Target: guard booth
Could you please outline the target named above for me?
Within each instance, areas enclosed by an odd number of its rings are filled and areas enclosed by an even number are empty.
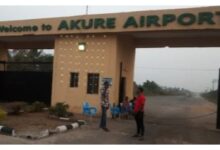
[[[110,92],[110,97],[111,103],[119,103],[126,96],[133,99],[133,82],[134,70],[135,48],[178,47],[220,47],[220,6],[214,7],[207,7],[184,9],[156,10],[152,11],[142,11],[122,13],[118,13],[91,15],[87,15],[67,17],[25,20],[0,22],[0,61],[8,61],[4,51],[11,48],[54,48],[55,51],[53,64],[52,87],[51,104],[53,105],[58,102],[65,102],[70,105],[70,110],[74,112],[81,112],[83,102],[87,101],[92,105],[100,108],[99,92],[103,82],[107,79],[111,83]]]

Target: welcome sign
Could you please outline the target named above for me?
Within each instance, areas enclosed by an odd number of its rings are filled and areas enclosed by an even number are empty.
[[[129,15],[122,20],[117,17],[113,16],[103,17],[97,17],[85,19],[77,18],[79,19],[72,18],[74,19],[67,19],[59,20],[56,25],[52,24],[44,23],[40,24],[22,25],[11,25],[13,24],[5,25],[0,25],[0,33],[29,33],[33,32],[34,33],[39,31],[42,32],[47,32],[54,31],[58,32],[67,31],[73,31],[104,30],[102,31],[108,30],[113,31],[117,28],[123,29],[125,31],[129,29],[138,29],[151,28],[155,27],[160,28],[168,27],[173,24],[180,26],[204,25],[213,25],[220,24],[220,11],[203,11],[195,13],[188,13],[190,12],[177,14],[171,13],[165,13],[161,15],[143,15],[135,16]]]
[[[124,23],[123,27],[124,29],[129,28],[150,27],[155,26],[159,27],[163,26],[167,26],[171,23],[173,22],[177,22],[179,24],[184,26],[188,26],[193,24],[197,24],[201,25],[204,24],[208,24],[212,25],[217,23],[213,20],[214,15],[220,16],[220,12],[216,12],[215,14],[211,12],[202,12],[197,15],[190,13],[184,13],[178,16],[174,14],[164,14],[161,18],[157,15],[141,16],[140,17],[136,19],[136,18],[132,16],[128,17]],[[114,29],[116,26],[116,18],[105,18],[107,19],[99,18],[94,18],[96,19],[82,20],[73,20],[69,21],[63,20],[60,24],[58,30],[72,30],[87,29],[91,29],[91,28],[95,29],[99,28],[104,29]]]

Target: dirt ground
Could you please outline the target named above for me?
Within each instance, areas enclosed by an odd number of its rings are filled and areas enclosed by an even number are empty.
[[[145,124],[146,132],[144,141],[140,141],[137,139],[132,137],[136,130],[135,127],[135,123],[133,119],[126,120],[116,119],[117,120],[108,119],[108,126],[111,131],[107,133],[102,130],[98,128],[99,122],[99,118],[88,118],[88,125],[86,125],[68,132],[59,134],[46,138],[38,140],[29,140],[2,135],[0,135],[0,143],[3,144],[220,144],[220,131],[215,129],[216,121],[216,105],[204,99],[197,95],[192,96],[194,97],[178,96],[167,96],[163,97],[161,96],[149,97],[146,104],[145,111]]]
[[[15,129],[16,133],[16,134],[20,134],[35,133],[48,129],[54,129],[58,126],[61,125],[68,124],[68,122],[61,121],[57,119],[53,119],[48,117],[48,112],[39,112],[35,113],[23,113],[19,115],[11,115],[6,117],[6,119],[1,122],[1,124]]]

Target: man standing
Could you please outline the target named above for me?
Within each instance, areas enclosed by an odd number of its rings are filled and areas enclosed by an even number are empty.
[[[102,112],[101,114],[100,129],[101,127],[104,131],[108,132],[110,130],[106,127],[107,115],[107,111],[109,108],[109,82],[105,81],[102,89],[101,90],[101,108]]]
[[[140,140],[144,140],[144,130],[145,132],[144,125],[144,109],[145,99],[144,92],[143,88],[139,87],[138,90],[137,95],[138,93],[138,95],[135,101],[134,111],[136,124],[137,126],[137,133],[132,137],[140,137],[139,141]]]

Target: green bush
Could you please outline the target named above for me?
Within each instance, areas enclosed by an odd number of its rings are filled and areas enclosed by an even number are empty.
[[[215,90],[213,91],[205,92],[201,93],[201,96],[210,101],[216,104],[217,104],[218,92],[219,91]]]
[[[12,103],[8,103],[6,107],[7,111],[9,115],[19,115],[20,113],[20,112],[24,111],[25,107],[27,104],[23,102],[10,102]]]
[[[69,112],[67,111],[69,107],[69,105],[62,102],[58,102],[60,103],[55,103],[57,104],[49,109],[49,113],[52,115],[54,115],[58,117],[68,117],[69,116]]]
[[[37,101],[33,103],[25,109],[27,110],[25,111],[32,112],[40,112],[44,110],[42,109],[46,107],[46,104],[42,102]]]
[[[7,113],[0,108],[0,121],[1,121],[6,117]]]

